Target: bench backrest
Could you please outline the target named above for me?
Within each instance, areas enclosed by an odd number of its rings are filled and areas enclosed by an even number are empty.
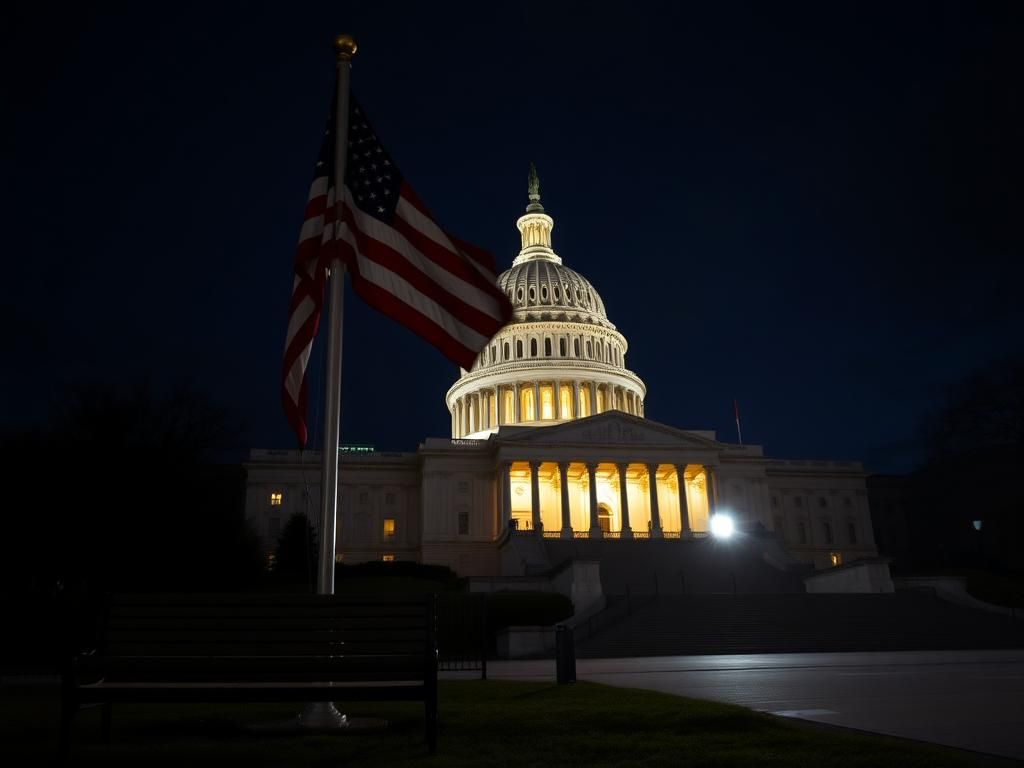
[[[435,612],[433,595],[123,595],[110,598],[100,659],[107,681],[236,681],[263,682],[424,680],[436,674]]]

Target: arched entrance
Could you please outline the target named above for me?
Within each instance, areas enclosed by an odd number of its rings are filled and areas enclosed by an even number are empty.
[[[610,508],[607,504],[601,503],[598,507],[598,523],[600,528],[603,533],[607,533],[611,531],[612,517],[612,513]]]

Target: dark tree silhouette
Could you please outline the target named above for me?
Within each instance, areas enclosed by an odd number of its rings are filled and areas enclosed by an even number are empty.
[[[912,511],[913,536],[918,539],[918,559],[932,565],[970,565],[998,571],[1019,571],[1024,569],[1024,553],[1019,543],[1024,539],[1024,447],[1024,358],[1002,360],[952,386],[944,404],[925,420],[922,431],[928,458],[922,469],[915,475]]]
[[[289,518],[280,535],[276,552],[274,572],[283,583],[295,585],[304,584],[312,591],[316,583],[318,558],[317,535],[305,513],[296,513]]]

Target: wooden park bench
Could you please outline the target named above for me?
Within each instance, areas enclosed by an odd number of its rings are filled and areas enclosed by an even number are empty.
[[[70,749],[74,716],[83,705],[103,704],[103,737],[108,740],[113,703],[253,702],[309,702],[411,700],[424,702],[427,746],[434,753],[437,740],[437,653],[435,637],[435,605],[433,595],[316,596],[312,595],[131,595],[109,599],[100,646],[93,654],[79,656],[63,678],[62,755]]]

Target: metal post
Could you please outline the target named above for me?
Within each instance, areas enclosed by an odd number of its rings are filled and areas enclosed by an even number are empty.
[[[338,455],[340,432],[340,395],[342,372],[342,321],[344,290],[344,265],[337,259],[331,263],[329,282],[329,319],[325,401],[324,447],[322,459],[320,542],[320,566],[317,588],[318,594],[334,595],[335,550],[338,476]],[[337,110],[335,118],[335,205],[340,210],[344,193],[344,182],[347,147],[350,62],[357,49],[356,43],[351,37],[343,35],[334,40],[337,57]],[[340,217],[336,217],[334,227],[340,226]]]

